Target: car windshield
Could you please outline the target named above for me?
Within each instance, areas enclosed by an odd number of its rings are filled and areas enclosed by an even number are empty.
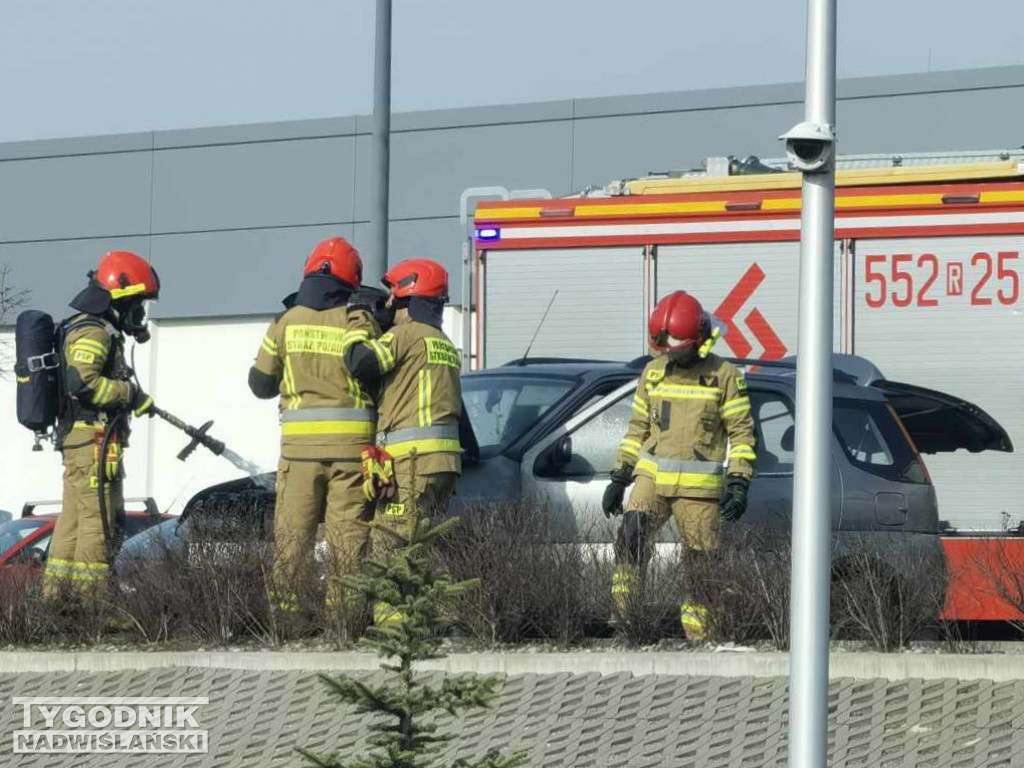
[[[0,526],[0,556],[6,553],[45,524],[46,520],[38,519],[19,519]]]
[[[574,379],[527,374],[505,375],[467,376],[462,379],[462,392],[465,405],[480,448],[481,458],[498,454],[534,425],[540,417],[570,391],[576,383]]]

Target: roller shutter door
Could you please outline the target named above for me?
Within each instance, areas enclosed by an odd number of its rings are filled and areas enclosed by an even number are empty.
[[[856,353],[872,360],[887,378],[934,389],[964,398],[985,410],[1006,429],[1019,452],[1024,446],[1024,407],[1020,404],[1024,385],[1024,304],[1020,301],[1023,240],[1020,236],[925,238],[856,241],[855,276],[854,345]],[[1005,524],[1015,525],[1024,519],[1024,464],[1019,454],[988,452],[974,455],[962,451],[924,457],[937,489],[940,517],[961,529],[998,530]]]
[[[583,249],[492,251],[487,253],[484,260],[484,362],[486,367],[493,367],[523,356],[556,289],[558,293],[530,351],[530,357],[592,358],[627,361],[644,353],[645,305],[643,288],[644,254],[641,247]]]
[[[656,252],[656,293],[659,298],[675,290],[683,289],[696,296],[708,310],[731,322],[731,329],[716,347],[716,353],[727,356],[773,359],[796,354],[800,245],[795,242],[754,243],[659,246]],[[843,273],[845,267],[841,243],[837,243],[835,254],[835,281],[834,350],[844,351]]]

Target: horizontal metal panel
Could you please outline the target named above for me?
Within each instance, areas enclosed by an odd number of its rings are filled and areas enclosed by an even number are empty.
[[[143,234],[149,233],[150,217],[151,157],[143,152],[123,153],[6,161],[0,164],[0,242],[65,239]]]
[[[572,125],[570,121],[562,121],[397,133],[391,139],[391,215],[393,219],[433,216],[458,216],[460,195],[466,187],[502,185],[508,188],[546,188],[556,195],[570,193],[570,167],[572,152]],[[362,167],[369,162],[369,142],[361,140],[358,164]],[[358,220],[364,220],[367,201],[360,200],[357,208]]]
[[[485,267],[485,366],[490,367],[524,356],[533,335],[538,334],[529,355],[535,357],[560,357],[628,360],[645,353],[645,315],[643,297],[643,251],[639,248],[609,248],[536,251],[504,251],[487,253]],[[556,290],[557,294],[545,322],[540,322]]]
[[[461,286],[462,255],[461,250],[463,239],[462,231],[457,218],[402,221],[392,221],[390,225],[389,246],[389,264],[394,265],[410,258],[428,258],[440,262],[449,272],[449,296],[452,304],[462,304]],[[357,231],[357,244],[361,232],[369,228],[360,227]]]
[[[249,230],[152,237],[152,260],[160,274],[162,285],[161,299],[154,307],[154,315],[162,318],[267,314],[282,311],[281,299],[296,290],[301,279],[303,264],[314,246],[321,240],[331,236],[353,237],[352,224],[338,224],[328,226]]]
[[[1020,297],[1024,259],[1024,236],[857,241],[855,245],[856,294],[854,336],[855,351],[876,363],[887,378],[936,389],[966,399],[985,410],[1006,428],[1018,451],[1024,449],[1024,410],[1021,406],[1021,394],[1024,390],[1024,305]],[[975,455],[960,453],[924,457],[936,485],[941,517],[962,528],[998,530],[1006,519],[1014,525],[1024,519],[1024,461],[1019,454],[987,453]]]
[[[656,294],[659,298],[676,290],[685,290],[698,298],[706,309],[731,326],[715,350],[719,355],[773,359],[796,354],[800,244],[791,242],[664,246],[656,249]],[[843,334],[841,245],[837,244],[835,258],[835,276],[834,348],[841,351]]]
[[[110,250],[131,250],[144,257],[149,256],[149,237],[123,237],[0,245],[0,266],[10,266],[10,285],[19,290],[30,291],[24,307],[46,311],[59,320],[71,314],[68,302],[88,284],[87,272],[95,269],[103,255]],[[2,322],[13,323],[17,310]]]
[[[161,150],[154,155],[153,226],[155,232],[170,233],[223,229],[308,225],[334,221],[351,222],[353,214],[354,175],[354,137],[336,138]]]

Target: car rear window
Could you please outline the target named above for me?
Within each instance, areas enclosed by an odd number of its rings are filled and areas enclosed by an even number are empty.
[[[872,474],[889,480],[922,484],[928,484],[927,474],[918,455],[908,441],[890,409],[883,403],[867,401],[853,401],[837,400],[834,406],[833,422],[835,431],[848,457],[854,465]]]

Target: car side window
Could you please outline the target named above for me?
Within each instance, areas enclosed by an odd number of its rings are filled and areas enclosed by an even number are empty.
[[[893,456],[877,423],[871,413],[864,409],[837,407],[834,411],[834,425],[849,456],[858,463],[874,466],[889,467],[894,464]]]
[[[590,477],[598,474],[609,473],[613,468],[619,445],[626,431],[631,416],[632,391],[626,396],[620,399],[575,429],[569,436],[571,443],[571,455],[568,461],[545,473],[560,477]]]
[[[783,395],[769,391],[759,391],[751,390],[750,396],[757,435],[755,473],[759,475],[790,474],[794,471],[795,420],[792,405]]]

